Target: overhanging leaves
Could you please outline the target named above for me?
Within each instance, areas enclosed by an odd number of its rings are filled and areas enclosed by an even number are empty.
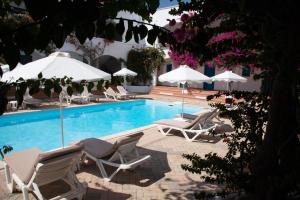
[[[148,35],[147,42],[152,45],[153,45],[158,35],[159,31],[158,27],[154,26],[153,29],[152,29],[148,31]]]
[[[131,40],[132,36],[132,30],[130,29],[128,29],[125,36],[125,41],[127,42]]]
[[[124,20],[122,19],[120,19],[118,24],[116,26],[116,31],[119,35],[123,35],[123,34],[125,30]]]
[[[115,25],[112,23],[108,23],[105,27],[104,33],[104,37],[110,40],[113,40],[115,36]]]
[[[139,43],[139,31],[138,27],[134,27],[133,30],[134,39],[136,43]]]
[[[148,30],[146,26],[144,25],[140,25],[138,29],[139,31],[141,41],[143,39],[147,36]]]

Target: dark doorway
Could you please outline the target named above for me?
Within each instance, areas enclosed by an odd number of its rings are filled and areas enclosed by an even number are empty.
[[[204,68],[204,74],[209,77],[211,77],[215,75],[215,67],[210,67],[207,65],[205,65]],[[210,84],[205,82],[204,84],[203,82],[203,89],[206,90],[214,90],[214,83],[210,83]]]

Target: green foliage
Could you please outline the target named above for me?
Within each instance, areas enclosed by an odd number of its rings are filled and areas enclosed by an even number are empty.
[[[128,53],[127,62],[126,64],[128,68],[129,69],[136,72],[138,74],[133,80],[135,84],[142,83],[146,84],[150,81],[152,80],[152,74],[154,70],[159,68],[164,62],[163,52],[159,49],[149,47],[144,49],[138,50],[132,50]]]
[[[151,21],[151,15],[155,12],[159,5],[159,0],[128,0],[124,1],[114,0],[109,1],[99,0],[56,1],[5,0],[0,2],[0,58],[2,55],[12,69],[17,65],[20,55],[20,50],[25,52],[25,54],[30,55],[34,49],[45,50],[48,44],[53,42],[58,49],[62,46],[67,36],[74,33],[80,42],[84,43],[87,38],[98,37],[102,37],[111,40],[115,38],[116,34],[121,35],[125,32],[124,20],[128,22],[129,28],[126,34],[126,41],[128,41],[133,37],[136,43],[141,39],[145,38],[148,32],[148,28],[144,25],[133,25],[133,21],[143,24],[148,24],[145,22],[140,22],[130,19],[122,19],[116,18],[118,12],[125,10],[138,15],[144,20]],[[27,10],[21,10],[17,11],[11,7],[11,2],[24,3]],[[111,19],[120,20],[117,24],[112,23]]]
[[[0,155],[2,158],[3,160],[4,158],[4,154],[6,154],[14,149],[13,148],[13,147],[6,145],[5,145],[1,148],[0,149]]]
[[[27,89],[29,89],[29,94],[34,95],[40,91],[44,91],[42,92],[49,97],[51,96],[51,92],[53,91],[57,94],[60,94],[62,90],[62,86],[67,86],[67,91],[68,95],[72,95],[75,89],[77,92],[82,93],[84,89],[84,85],[88,85],[88,92],[94,87],[94,83],[90,82],[82,81],[80,83],[72,82],[72,78],[65,77],[63,78],[55,78],[47,79],[43,78],[42,74],[38,74],[38,79],[34,79],[25,80],[21,78],[15,82],[9,83],[5,83],[0,81],[0,116],[5,112],[8,101],[6,97],[8,91],[12,88],[16,88],[15,97],[19,106],[22,105],[24,95]],[[98,81],[97,89],[102,91],[103,85],[103,81]]]
[[[182,156],[192,163],[182,165],[182,168],[192,173],[200,174],[205,182],[225,185],[224,191],[221,192],[225,194],[237,192],[237,193],[246,192],[246,194],[253,192],[254,183],[253,168],[254,162],[256,158],[258,150],[261,147],[265,133],[268,117],[268,111],[270,104],[270,99],[266,96],[257,93],[241,92],[233,92],[234,97],[243,100],[237,104],[237,109],[229,110],[222,104],[212,104],[213,107],[219,108],[221,112],[221,116],[229,118],[234,128],[234,132],[230,133],[224,133],[221,137],[228,147],[228,151],[224,157],[212,152],[207,154],[203,157],[195,154],[185,154]],[[198,197],[208,197],[202,195],[206,192],[202,192]],[[214,97],[219,97],[219,93]],[[211,192],[208,196],[212,196]]]
[[[93,82],[89,82],[87,87],[89,92],[91,92],[92,88],[93,90],[94,84]]]

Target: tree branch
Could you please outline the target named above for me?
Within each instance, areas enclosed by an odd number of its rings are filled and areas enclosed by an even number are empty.
[[[149,25],[153,27],[155,26],[161,28],[159,29],[164,29],[162,30],[169,32],[171,31],[163,27],[153,24],[141,21],[130,19],[125,18],[121,18],[115,17],[117,18],[109,18],[111,19],[115,19],[119,20],[123,19],[123,20],[135,22],[140,24]]]

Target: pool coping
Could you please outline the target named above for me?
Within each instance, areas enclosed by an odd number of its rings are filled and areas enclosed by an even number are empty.
[[[145,99],[137,98],[136,99],[120,100],[113,101],[101,102],[91,102],[87,104],[80,104],[62,105],[62,107],[63,109],[74,108],[82,107],[93,106],[105,104],[114,103],[128,102],[133,101],[139,100],[143,100]],[[40,112],[43,111],[58,110],[60,109],[60,105],[58,105],[58,107],[49,108],[45,108],[28,110],[20,110],[11,112],[7,112],[2,115],[5,115],[17,114],[28,113]]]

